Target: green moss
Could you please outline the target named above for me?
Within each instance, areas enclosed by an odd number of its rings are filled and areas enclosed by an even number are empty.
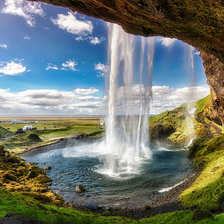
[[[185,109],[186,105],[183,105],[171,111],[167,111],[159,115],[150,118],[150,137],[152,142],[158,140],[177,145],[184,145],[186,141],[186,136],[184,131],[185,127]]]
[[[217,215],[213,218],[215,219],[209,218],[197,221],[192,220],[193,212],[188,210],[162,214],[151,217],[138,220],[133,219],[124,217],[108,216],[110,214],[106,214],[106,216],[102,216],[98,214],[82,212],[71,208],[65,207],[59,207],[55,205],[45,204],[39,202],[35,200],[29,196],[22,195],[22,193],[14,192],[9,192],[5,190],[0,190],[0,218],[4,217],[7,213],[19,214],[23,216],[35,219],[40,220],[47,223],[61,223],[94,224],[110,224],[114,223],[119,224],[175,224],[185,223],[183,224],[191,223],[204,224],[202,223],[216,224],[221,224],[224,219],[224,214]]]
[[[200,139],[196,140],[192,147],[191,147],[189,151],[189,155],[192,160],[194,166],[198,169],[203,169],[200,175],[192,185],[192,186],[184,191],[180,196],[180,200],[184,206],[190,207],[194,207],[206,209],[213,211],[214,210],[218,210],[224,205],[222,205],[224,194],[224,135],[217,135],[216,137],[210,140]]]
[[[150,124],[157,121],[162,118],[166,116],[169,111],[168,110],[164,112],[154,116],[151,116],[149,119],[149,124]]]
[[[196,102],[197,108],[196,112],[194,113],[197,114],[201,112],[203,112],[205,105],[210,101],[211,97],[209,94],[208,96],[204,98],[199,100]]]
[[[162,141],[182,147],[189,143],[191,136],[190,137],[186,125],[187,121],[186,114],[186,108],[187,104],[184,104],[171,111],[165,111],[164,113],[154,116],[149,119],[150,127],[150,137],[152,142],[158,140]],[[192,103],[192,104],[196,109],[195,114],[195,118],[193,121],[195,136],[199,138],[201,137],[210,138],[210,139],[217,133],[224,133],[224,127],[221,126],[212,121],[208,120],[205,115],[205,110],[206,106],[210,101],[210,94],[208,96],[202,99]],[[163,130],[167,133],[165,135],[159,131]],[[172,127],[173,131],[169,133],[167,130],[170,130]]]

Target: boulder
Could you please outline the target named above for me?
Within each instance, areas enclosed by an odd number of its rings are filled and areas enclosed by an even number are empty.
[[[85,188],[83,185],[79,184],[80,185],[76,185],[75,188],[75,192],[77,193],[81,193],[85,192],[86,189]]]
[[[52,167],[48,166],[44,169],[47,171],[51,170],[51,168]]]

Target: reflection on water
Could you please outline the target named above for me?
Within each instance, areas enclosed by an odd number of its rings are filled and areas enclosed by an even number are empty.
[[[152,158],[143,162],[138,175],[132,174],[118,178],[112,178],[97,172],[102,166],[102,162],[104,155],[101,151],[97,151],[98,142],[88,143],[82,143],[79,141],[74,141],[73,146],[65,148],[57,149],[37,154],[22,157],[27,161],[36,163],[43,168],[49,165],[52,167],[48,174],[52,179],[52,184],[51,188],[55,191],[60,193],[67,201],[73,201],[81,206],[97,206],[102,205],[104,206],[124,208],[135,207],[142,207],[156,194],[162,189],[172,186],[178,183],[188,176],[192,171],[191,167],[187,158],[186,151],[180,150],[176,150],[170,151],[154,149],[152,151]],[[86,187],[86,191],[83,196],[75,193],[74,186],[78,184],[82,184]]]

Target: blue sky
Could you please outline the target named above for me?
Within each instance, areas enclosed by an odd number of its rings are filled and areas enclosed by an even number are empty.
[[[107,26],[105,22],[101,20],[92,18],[72,12],[68,9],[49,5],[42,3],[27,2],[24,0],[2,0],[0,4],[0,97],[0,114],[20,115],[29,113],[32,114],[67,114],[72,115],[83,114],[98,114],[102,113],[102,101],[104,90],[104,74],[106,69],[107,55]],[[166,109],[171,109],[186,101],[185,95],[189,81],[189,70],[186,62],[187,52],[189,47],[181,41],[174,39],[155,37],[154,41],[155,45],[155,49],[153,71],[153,82],[155,94],[154,102],[155,106],[153,113],[158,113]],[[194,62],[195,84],[198,93],[195,99],[208,95],[208,88],[206,84],[206,78],[203,70],[202,61],[196,50],[194,50]],[[173,95],[173,103],[168,97]]]

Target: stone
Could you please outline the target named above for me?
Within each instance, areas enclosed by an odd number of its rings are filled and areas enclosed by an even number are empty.
[[[80,185],[76,185],[75,188],[75,192],[77,193],[81,193],[85,192],[86,189],[85,188],[83,185],[79,184]]]
[[[52,167],[48,166],[44,169],[48,171],[52,169],[50,168]]]

